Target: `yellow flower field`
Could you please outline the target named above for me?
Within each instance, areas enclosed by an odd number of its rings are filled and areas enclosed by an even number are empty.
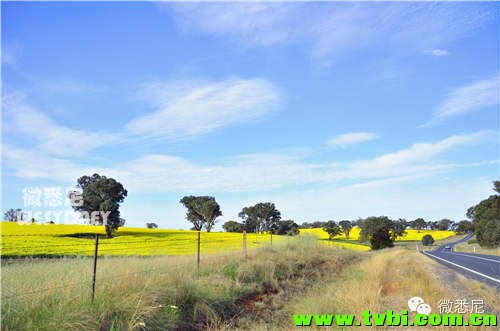
[[[116,236],[110,239],[105,238],[104,226],[43,224],[19,224],[15,222],[1,222],[2,256],[50,256],[93,255],[95,242],[93,234],[97,233],[101,234],[99,242],[99,255],[186,255],[195,254],[197,250],[197,232],[185,230],[170,230],[123,227],[119,229]],[[201,232],[201,243],[200,248],[202,253],[221,253],[235,251],[241,251],[243,246],[243,237],[242,233]],[[247,248],[249,249],[270,244],[270,236],[266,234],[254,234],[247,234]],[[288,238],[274,235],[272,243],[280,243]]]
[[[419,232],[416,230],[408,229],[406,235],[402,237],[397,238],[396,241],[420,241],[424,235],[429,234],[436,240],[444,239],[455,235],[454,231],[423,230]],[[316,236],[320,239],[328,239],[328,235],[323,229],[319,228],[315,228],[311,229],[301,229],[301,235],[307,234]],[[353,227],[351,231],[349,236],[349,240],[358,240],[360,233],[360,227]],[[345,234],[340,235],[336,236],[332,239],[345,239]]]
[[[99,244],[99,255],[140,255],[144,256],[163,255],[188,255],[195,254],[197,250],[197,232],[185,230],[170,230],[122,227],[118,231],[116,236],[110,239],[105,238],[104,226],[45,224],[25,224],[13,222],[1,222],[1,236],[2,242],[1,253],[2,257],[17,256],[72,256],[76,255],[89,256],[94,254],[94,234],[101,234]],[[212,253],[223,253],[241,251],[243,246],[243,235],[239,233],[211,232],[201,232],[201,254]],[[350,234],[349,242],[336,240],[327,242],[328,234],[320,228],[310,229],[301,229],[301,236],[315,236],[327,245],[357,250],[370,250],[369,246],[357,243],[360,231],[359,227],[354,227]],[[407,235],[397,240],[414,240],[419,241],[426,234],[431,234],[435,240],[443,239],[454,235],[454,231],[425,231],[407,230]],[[247,249],[249,249],[270,244],[270,235],[250,233],[247,236]],[[272,242],[276,243],[294,239],[275,235]],[[345,235],[339,235],[333,239],[345,239]]]

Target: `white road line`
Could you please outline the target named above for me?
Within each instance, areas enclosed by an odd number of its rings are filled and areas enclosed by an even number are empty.
[[[500,260],[496,260],[482,257],[476,256],[465,254],[464,254],[453,252],[453,254],[469,257],[479,259],[490,261],[498,263],[500,263]]]
[[[463,266],[444,259],[431,254],[425,251],[423,251],[423,253],[432,257],[443,261],[450,264],[468,271],[486,278],[491,280],[499,284],[500,284],[500,280],[494,278],[476,271]]]

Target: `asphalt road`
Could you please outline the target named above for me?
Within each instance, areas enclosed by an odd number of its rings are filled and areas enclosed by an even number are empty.
[[[473,236],[471,235],[458,241],[440,246],[431,252],[423,251],[424,254],[434,259],[438,262],[464,274],[472,278],[480,280],[496,287],[500,287],[500,257],[491,255],[477,254],[457,252],[453,251],[454,245],[468,240]]]

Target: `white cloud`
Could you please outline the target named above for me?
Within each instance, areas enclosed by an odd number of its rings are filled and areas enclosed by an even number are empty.
[[[499,76],[497,75],[488,79],[472,83],[472,84],[455,89],[449,93],[445,99],[438,108],[430,121],[422,126],[423,127],[435,124],[446,118],[460,115],[483,109],[490,106],[498,105],[500,101],[500,93]]]
[[[17,148],[10,145],[4,145],[2,154],[4,165],[4,171],[9,171],[18,177],[28,179],[47,179],[59,182],[65,185],[75,185],[76,179],[85,174],[92,174],[96,172],[102,174],[106,174],[110,171],[102,167],[98,167],[75,162],[59,157],[50,156],[39,150],[32,150]],[[116,170],[114,174],[119,174]]]
[[[420,162],[425,162],[429,160],[434,156],[441,154],[457,146],[466,146],[475,145],[489,140],[494,142],[494,138],[498,136],[494,131],[482,131],[469,134],[454,135],[437,142],[429,143],[416,143],[409,148],[392,153],[385,154],[367,162],[358,163],[356,166],[366,166],[370,168],[385,168],[403,164],[412,164]]]
[[[276,110],[279,98],[277,90],[271,83],[263,79],[246,79],[233,78],[222,81],[199,84],[187,84],[183,85],[175,84],[149,84],[146,88],[145,94],[154,98],[155,106],[160,109],[133,120],[126,126],[127,131],[133,134],[153,138],[164,138],[168,140],[174,140],[192,136],[205,134],[230,125],[243,123],[257,120]]]
[[[18,91],[10,93],[3,98],[2,103],[5,114],[4,130],[14,137],[28,137],[36,141],[38,148],[51,155],[62,156],[81,156],[91,151],[102,147],[122,144],[132,141],[142,141],[149,138],[160,138],[170,140],[175,140],[209,133],[226,126],[259,120],[277,109],[279,97],[277,90],[270,82],[262,79],[242,79],[233,78],[222,81],[200,84],[187,83],[157,84],[144,84],[143,97],[158,110],[146,114],[131,120],[124,129],[120,129],[116,132],[97,131],[77,129],[59,124],[42,112],[27,103],[25,93]],[[49,91],[69,93],[85,91],[91,93],[96,90],[85,84],[70,84],[64,88],[59,82],[44,86]]]
[[[6,126],[4,123],[4,130],[17,135],[21,134],[34,139],[38,142],[38,148],[49,154],[69,156],[74,155],[82,155],[93,149],[109,145],[117,144],[123,142],[123,137],[115,134],[104,132],[96,132],[72,129],[58,124],[44,114],[26,104],[25,97],[22,93],[15,93],[5,97],[3,101],[3,108],[6,114]]]
[[[369,160],[358,161],[350,164],[348,168],[335,175],[343,178],[378,178],[403,176],[444,171],[461,166],[457,164],[433,162],[433,158],[455,148],[463,146],[470,146],[492,142],[494,143],[498,137],[498,133],[491,131],[479,131],[479,132],[468,134],[455,135],[436,142],[418,143],[414,144],[410,147],[396,152],[384,154]],[[470,164],[474,166],[478,164]]]
[[[167,192],[208,193],[217,192],[251,192],[266,191],[287,187],[294,187],[306,184],[333,185],[340,180],[362,180],[385,179],[410,176],[425,176],[461,167],[478,167],[485,163],[460,164],[432,162],[433,158],[457,147],[486,143],[497,135],[493,132],[485,131],[469,134],[452,136],[434,143],[419,143],[397,152],[385,154],[372,159],[347,163],[316,163],[306,162],[302,158],[285,154],[261,154],[241,155],[223,160],[223,164],[213,165],[199,164],[178,156],[156,154],[143,156],[134,160],[116,164],[111,167],[96,167],[89,164],[78,164],[58,158],[53,158],[38,152],[22,150],[11,147],[6,148],[4,155],[6,167],[14,171],[17,176],[32,179],[50,178],[60,180],[70,184],[79,176],[96,172],[116,178],[132,192],[152,193]],[[28,160],[36,160],[36,162],[25,162]]]
[[[491,179],[463,178],[459,181],[448,180],[438,175],[431,177],[408,176],[385,180],[377,180],[364,183],[332,188],[327,188],[306,192],[288,192],[257,197],[251,201],[273,201],[281,211],[284,218],[292,218],[299,222],[334,219],[338,221],[344,219],[354,220],[360,217],[378,216],[383,215],[396,219],[401,217],[411,220],[421,217],[427,220],[437,220],[443,218],[449,218],[456,221],[465,219],[465,210],[491,194]],[[243,205],[235,200],[232,210],[223,210],[230,220],[232,215],[236,215]]]
[[[368,132],[355,132],[351,133],[341,134],[331,138],[327,143],[332,146],[344,147],[355,144],[372,140],[376,139],[380,136],[374,133]]]
[[[240,45],[245,47],[250,46],[263,46],[286,42],[290,38],[294,38],[290,34],[289,19],[300,14],[295,6],[284,6],[280,4],[272,3],[261,3],[250,2],[246,3],[223,3],[201,4],[192,3],[175,5],[167,4],[160,4],[174,11],[176,20],[182,29],[188,32],[225,35],[230,37],[234,36],[238,36]]]
[[[436,56],[440,57],[443,56],[449,55],[449,52],[445,50],[441,49],[435,49],[431,50],[425,51],[425,53]]]
[[[310,51],[313,57],[327,63],[370,46],[384,45],[384,49],[390,50],[391,54],[419,52],[423,49],[439,50],[435,47],[454,40],[475,29],[494,17],[495,8],[486,6],[475,6],[468,4],[451,4],[425,3],[415,4],[397,3],[381,6],[371,3],[354,4],[342,3],[331,3],[309,4],[299,3],[250,3],[243,3],[161,4],[161,8],[171,11],[174,18],[184,32],[224,37],[245,48],[278,45],[298,44]]]

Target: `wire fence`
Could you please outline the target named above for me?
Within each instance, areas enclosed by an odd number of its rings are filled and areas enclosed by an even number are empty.
[[[2,299],[8,301],[18,298],[40,295],[45,296],[58,290],[80,288],[88,292],[93,301],[96,294],[96,284],[127,277],[146,274],[155,275],[162,275],[177,269],[187,268],[192,265],[199,276],[201,264],[210,265],[210,256],[219,259],[226,257],[239,259],[241,261],[246,261],[248,256],[247,235],[244,231],[241,235],[241,244],[240,249],[228,251],[221,245],[214,250],[213,247],[204,247],[203,234],[199,232],[189,243],[195,247],[195,254],[189,255],[170,255],[168,249],[163,252],[165,253],[147,257],[158,258],[166,257],[174,259],[183,259],[187,261],[180,263],[172,263],[168,261],[163,265],[120,273],[114,272],[108,275],[98,275],[99,267],[99,261],[104,258],[117,257],[145,257],[144,253],[148,250],[160,250],[160,252],[165,248],[172,247],[172,243],[165,240],[142,240],[123,242],[100,242],[100,237],[105,237],[101,234],[95,234],[93,242],[66,244],[54,244],[10,246],[1,248],[2,263],[8,262],[10,258],[26,258],[35,260],[39,257],[41,261],[53,261],[57,263],[58,259],[47,259],[51,257],[80,257],[89,263],[89,278],[85,277],[79,281],[63,281],[64,275],[50,275],[54,277],[60,277],[61,281],[56,285],[40,284],[40,288],[33,290],[24,290],[22,286],[9,288],[2,285]],[[261,244],[260,248],[272,246],[272,235],[265,244]],[[29,250],[32,254],[15,255],[15,252],[21,250]],[[124,243],[131,247],[123,247]],[[122,254],[113,254],[117,252]],[[213,244],[213,240],[209,242]]]

